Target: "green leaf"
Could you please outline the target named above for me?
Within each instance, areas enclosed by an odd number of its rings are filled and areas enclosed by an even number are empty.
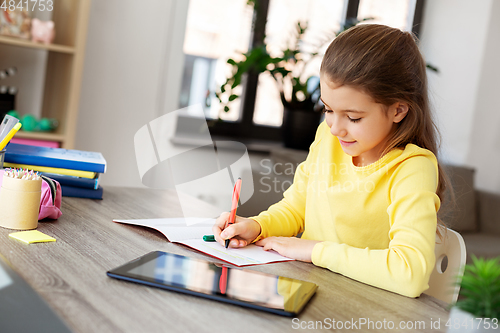
[[[426,64],[426,68],[436,73],[439,73],[439,69],[436,67],[428,63]]]
[[[241,75],[239,75],[235,77],[234,80],[233,84],[231,86],[232,90],[233,89],[238,86],[241,82]]]
[[[227,60],[227,63],[232,65],[235,66],[236,66],[236,64],[235,60],[234,60],[230,58]]]
[[[270,63],[276,64],[280,62],[286,60],[282,57],[274,57],[270,59]]]
[[[229,102],[233,101],[239,97],[238,95],[233,94],[229,96],[228,100]]]
[[[229,112],[230,110],[231,109],[227,106],[224,106],[224,112]]]
[[[491,259],[478,258],[472,255],[472,264],[469,264],[464,267],[464,274],[460,284],[461,288],[460,292],[461,298],[456,304],[457,307],[472,314],[477,317],[490,318],[495,318],[500,319],[500,269],[499,258]]]
[[[272,70],[271,69],[271,73],[273,76],[279,73],[280,74],[284,77],[288,75],[291,71],[284,69],[286,68],[279,67]]]
[[[307,24],[305,22],[304,24],[299,21],[297,24],[297,31],[299,35],[299,37],[304,34],[307,28]]]

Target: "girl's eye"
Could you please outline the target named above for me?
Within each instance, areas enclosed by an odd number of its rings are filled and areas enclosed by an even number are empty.
[[[323,106],[322,108],[322,112],[324,113],[328,113],[333,111],[325,108],[327,107]]]
[[[360,118],[354,118],[354,119],[349,117],[348,115],[347,117],[351,122],[355,123],[360,121],[362,119]],[[333,112],[332,110],[328,109],[327,110],[325,106],[322,107],[322,112],[325,113],[329,113]]]

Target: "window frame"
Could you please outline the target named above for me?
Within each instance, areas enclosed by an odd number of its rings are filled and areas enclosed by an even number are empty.
[[[282,127],[268,126],[254,123],[253,121],[258,84],[259,77],[259,73],[251,71],[245,75],[243,85],[243,92],[241,98],[241,116],[239,121],[214,121],[209,128],[210,134],[214,137],[226,137],[250,140],[277,141],[282,141]],[[254,21],[252,25],[252,33],[250,49],[260,46],[264,44],[265,33],[270,0],[260,0],[255,4],[254,13]],[[412,26],[412,31],[418,38],[423,17],[423,11],[425,0],[416,0],[415,8]],[[343,24],[349,20],[357,17],[360,0],[346,0],[346,4],[344,12]]]

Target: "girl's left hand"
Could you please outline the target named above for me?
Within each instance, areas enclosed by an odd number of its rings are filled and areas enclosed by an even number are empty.
[[[312,253],[314,246],[320,241],[309,240],[293,237],[269,237],[260,240],[255,243],[255,245],[262,246],[264,250],[274,250],[283,256],[294,259],[307,262],[312,262]]]

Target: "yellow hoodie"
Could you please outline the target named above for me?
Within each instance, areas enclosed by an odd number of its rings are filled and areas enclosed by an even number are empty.
[[[437,160],[432,152],[409,143],[404,149],[394,149],[369,166],[357,167],[352,163],[352,157],[344,153],[337,138],[331,134],[324,121],[319,127],[316,136],[306,160],[298,166],[292,186],[286,191],[282,200],[254,218],[261,226],[262,231],[258,239],[273,236],[294,236],[303,231],[302,238],[323,241],[315,245],[312,255],[313,263],[362,282],[410,297],[417,297],[428,288],[428,283],[435,261],[434,252],[437,218],[440,201],[436,193],[438,181]]]

